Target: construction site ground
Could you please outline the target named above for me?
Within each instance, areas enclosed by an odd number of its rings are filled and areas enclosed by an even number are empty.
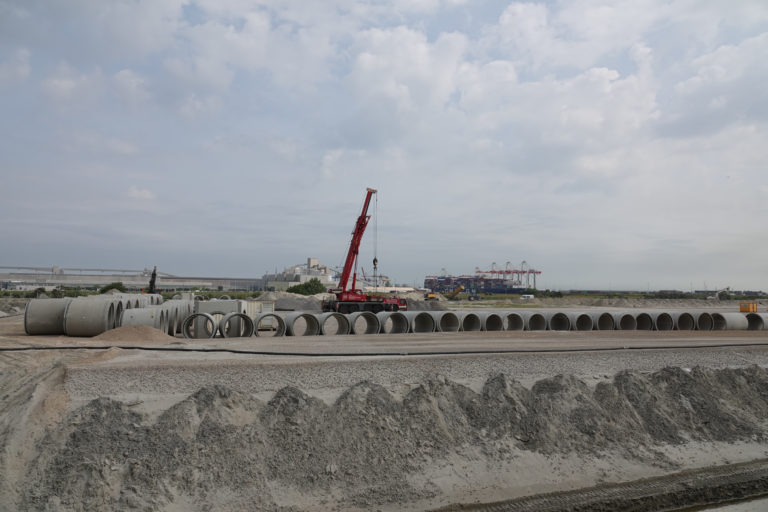
[[[193,340],[172,337],[151,328],[121,328],[93,338],[24,335],[22,315],[0,318],[0,510],[558,510],[623,510],[630,501],[635,510],[661,510],[763,495],[768,489],[768,331],[668,332],[620,331],[568,332],[495,332]]]

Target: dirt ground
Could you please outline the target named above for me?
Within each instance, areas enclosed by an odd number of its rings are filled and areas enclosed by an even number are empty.
[[[233,380],[223,369],[247,360],[252,372],[274,364],[275,358],[242,354],[198,353],[193,357],[222,359],[221,374],[181,362],[188,354],[170,352],[183,342],[149,328],[110,331],[95,340],[24,336],[21,316],[0,318],[0,510],[426,510],[462,503],[484,503],[621,482],[768,458],[768,414],[767,330],[729,341],[733,347],[660,351],[485,355],[471,360],[419,356],[420,373],[397,373],[398,359],[376,360],[378,367],[391,366],[387,373],[379,372],[366,357],[284,361],[283,368],[303,377],[294,385],[244,386],[245,374]],[[486,342],[492,347],[547,343],[541,334],[500,336]],[[433,342],[416,336],[398,340],[398,349]],[[324,350],[338,343],[367,343],[363,336],[357,341],[326,339]],[[320,382],[323,376],[338,383],[330,395]],[[734,338],[731,334],[709,334],[703,346],[719,338]],[[448,343],[457,346],[474,340],[454,336]],[[614,334],[597,343],[621,343],[620,335]],[[189,385],[180,391],[174,380],[183,375]],[[586,346],[588,333],[574,339]],[[152,373],[127,371],[153,367]],[[645,334],[655,344],[663,339]],[[310,339],[295,342],[308,348]]]

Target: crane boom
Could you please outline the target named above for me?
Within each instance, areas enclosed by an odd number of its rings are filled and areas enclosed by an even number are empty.
[[[354,229],[352,233],[352,237],[346,259],[341,276],[339,284],[341,292],[347,292],[347,285],[350,275],[353,275],[352,285],[350,290],[354,291],[356,287],[356,269],[353,274],[353,267],[356,267],[356,263],[363,234],[370,219],[370,215],[367,214],[372,196],[378,191],[368,187],[362,210],[362,211],[356,222]]]

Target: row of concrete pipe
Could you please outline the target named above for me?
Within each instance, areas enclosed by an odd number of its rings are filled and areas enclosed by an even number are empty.
[[[582,312],[560,311],[523,312],[467,311],[409,311],[405,312],[358,312],[350,314],[331,313],[291,312],[282,316],[275,313],[264,313],[251,318],[244,314],[230,313],[217,322],[210,314],[200,313],[187,317],[182,326],[182,332],[187,338],[215,337],[217,333],[220,337],[337,335],[354,334],[386,334],[476,331],[530,331],[655,330],[660,331],[683,330],[768,330],[768,314],[760,313],[672,311],[614,312]],[[195,322],[202,319],[205,327],[192,332]]]
[[[170,335],[182,334],[186,338],[273,336],[297,336],[363,334],[386,334],[473,331],[528,331],[655,330],[659,331],[682,330],[768,330],[768,313],[645,310],[641,311],[570,311],[548,310],[526,311],[445,311],[361,312],[348,314],[303,312],[261,313],[252,318],[244,313],[226,313],[218,321],[208,313],[193,313],[195,301],[176,299],[164,302],[161,295],[135,294],[112,295],[57,299],[36,299],[29,302],[25,314],[25,331],[31,335],[53,334],[85,337],[98,335],[112,328],[129,325],[147,325],[157,328]]]

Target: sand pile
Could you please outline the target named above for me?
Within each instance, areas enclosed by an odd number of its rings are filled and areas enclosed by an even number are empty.
[[[308,296],[280,291],[274,292],[266,292],[258,297],[256,301],[266,301],[275,303],[275,309],[279,311],[321,311],[321,305],[322,299],[329,294],[321,294]]]
[[[110,341],[128,341],[171,342],[177,339],[160,330],[146,325],[131,325],[129,326],[124,326],[109,330],[99,335],[92,338],[93,340]]]
[[[470,451],[489,461],[505,460],[513,450],[556,455],[578,454],[586,456],[615,452],[633,460],[663,462],[660,445],[682,445],[691,441],[765,441],[763,419],[768,411],[768,371],[755,367],[723,370],[667,368],[649,375],[626,371],[592,388],[572,376],[559,376],[537,382],[530,390],[504,374],[489,379],[480,392],[438,377],[411,390],[400,400],[379,385],[363,381],[344,392],[331,406],[292,387],[282,388],[268,403],[223,387],[206,387],[164,412],[153,422],[124,403],[102,397],[72,412],[58,427],[47,432],[22,481],[19,508],[26,510],[97,510],[162,509],[172,503],[190,510],[278,510],[288,491],[318,503],[322,498],[345,507],[373,508],[378,505],[405,502],[435,495],[436,486],[413,477],[445,458]]]

